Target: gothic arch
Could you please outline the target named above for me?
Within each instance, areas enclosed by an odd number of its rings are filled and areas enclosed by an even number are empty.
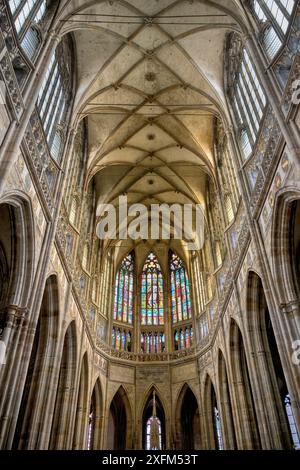
[[[163,257],[159,254],[158,254],[154,248],[152,248],[148,250],[144,256],[139,265],[139,268],[137,265],[137,275],[138,279],[141,275],[144,267],[149,255],[153,253],[156,258],[159,265],[161,269],[162,275],[163,276],[164,288],[165,288],[168,271],[168,269],[166,269],[166,264],[163,259]]]
[[[0,308],[12,304],[23,308],[27,304],[33,277],[35,236],[33,214],[30,200],[24,193],[18,192],[19,193],[7,194],[0,200],[1,222],[1,227],[0,242],[2,254],[1,258],[6,260],[9,279],[5,297]],[[12,254],[6,253],[9,248]]]
[[[300,188],[292,187],[278,192],[276,197],[272,220],[271,240],[273,268],[273,274],[277,284],[280,297],[279,299],[280,303],[286,303],[293,302],[298,305],[300,296],[299,271],[299,260],[300,256],[299,249],[299,231],[296,226],[296,216],[299,227]]]
[[[219,411],[218,412],[218,417],[220,421],[220,409],[216,393],[216,389],[210,375],[207,372],[204,382],[204,392],[203,397],[204,401],[203,412],[205,429],[206,445],[206,449],[211,450],[216,450],[222,448],[222,436],[221,425],[217,427],[216,424],[216,419],[215,410]]]
[[[145,395],[139,416],[141,416],[140,434],[142,442],[142,445],[138,448],[146,449],[146,425],[148,418],[152,417],[153,405],[153,394],[155,391],[156,412],[157,416],[160,420],[161,424],[161,442],[162,446],[161,450],[167,448],[167,422],[166,409],[161,399],[160,394],[155,385],[151,385],[148,391]]]
[[[118,450],[131,449],[132,447],[133,419],[131,406],[126,392],[123,386],[121,385],[114,395],[108,408],[107,415],[107,438],[106,447],[110,450]],[[118,433],[115,432],[116,428],[118,429]]]
[[[231,374],[233,382],[233,390],[235,396],[238,416],[236,416],[235,423],[240,423],[236,427],[236,435],[238,443],[238,448],[245,449],[261,449],[261,443],[258,427],[258,423],[255,406],[255,402],[250,377],[243,336],[241,332],[240,328],[235,320],[232,317],[229,328],[229,361],[231,369]]]
[[[200,410],[198,400],[190,385],[189,386],[186,382],[182,387],[178,395],[175,411],[175,425],[176,449],[192,450],[201,449]]]
[[[73,419],[71,414],[74,400],[76,396],[75,391],[75,386],[77,363],[77,339],[75,322],[73,319],[69,324],[64,335],[63,345],[60,357],[60,363],[58,367],[59,373],[58,378],[57,389],[52,422],[50,437],[49,449],[67,449],[72,447],[72,436],[71,431]]]
[[[156,384],[152,383],[143,394],[143,399],[138,409],[138,416],[142,416],[142,414],[151,393],[155,390],[155,392],[158,396],[162,404],[164,410],[167,418],[168,412],[165,411],[168,410],[168,405],[167,401],[163,398],[162,393],[159,389]]]
[[[222,418],[222,423],[224,444],[226,449],[236,449],[237,445],[236,440],[235,431],[232,408],[232,399],[230,393],[226,361],[223,353],[221,349],[219,349],[217,359],[217,371],[218,383],[220,406],[220,410]]]
[[[47,392],[51,389],[50,385],[53,378],[51,374],[54,364],[58,341],[59,323],[59,307],[58,284],[56,275],[51,275],[46,280],[43,297],[38,320],[37,321],[26,378],[15,431],[13,447],[22,449],[25,448],[35,448],[46,437],[36,425],[36,420],[41,418],[41,414],[44,418],[48,404],[41,403],[41,396],[47,396]]]
[[[77,396],[77,403],[75,415],[75,424],[73,440],[73,449],[85,449],[87,444],[87,436],[86,436],[88,428],[88,407],[89,403],[86,399],[89,393],[89,374],[88,359],[87,352],[85,352],[82,358],[81,363]]]
[[[101,384],[99,376],[96,381],[92,390],[89,406],[89,421],[88,432],[87,445],[88,449],[93,450],[100,450],[102,446],[102,438],[104,417],[103,414],[104,413],[103,406],[103,396]]]
[[[282,448],[293,448],[293,441],[285,405],[286,396],[290,401],[290,396],[284,372],[286,368],[282,361],[278,346],[278,344],[282,344],[281,333],[278,329],[278,322],[274,322],[274,317],[269,310],[261,277],[255,271],[249,271],[247,290],[247,324],[253,359],[255,363],[255,368],[258,384],[258,390],[262,395],[260,401],[265,401],[265,413],[266,417],[272,424],[272,432],[269,437],[270,442],[265,442],[264,446],[275,449]],[[296,411],[297,406],[293,407]],[[294,399],[291,404],[294,405]]]

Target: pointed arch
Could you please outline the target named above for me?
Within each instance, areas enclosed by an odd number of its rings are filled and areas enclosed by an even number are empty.
[[[300,441],[294,414],[293,409],[297,412],[297,407],[290,395],[284,371],[286,368],[279,350],[278,346],[281,342],[281,338],[280,329],[278,332],[278,323],[270,311],[267,302],[261,277],[255,271],[249,271],[248,275],[247,292],[247,323],[252,354],[255,365],[255,370],[258,377],[264,377],[264,381],[259,381],[262,395],[261,399],[265,401],[265,417],[270,423],[271,432],[265,437],[266,441],[263,445],[269,448],[281,448],[285,449],[300,448]]]
[[[101,441],[102,437],[104,416],[103,415],[103,397],[100,379],[98,377],[93,388],[90,401],[89,413],[89,417],[87,439],[87,450],[101,450]]]
[[[207,372],[204,383],[204,417],[206,432],[206,443],[207,449],[219,450],[223,450],[223,438],[221,420],[219,403],[218,402],[214,384],[211,378]]]
[[[66,449],[70,448],[72,444],[71,425],[73,421],[71,416],[73,403],[75,396],[75,385],[77,362],[77,344],[76,325],[74,319],[68,326],[65,333],[63,343],[59,368],[59,373],[54,410],[50,436],[49,449]]]
[[[27,195],[19,191],[15,193],[9,193],[0,199],[1,231],[0,236],[1,258],[4,264],[3,268],[8,277],[8,283],[3,276],[0,286],[0,291],[1,311],[4,311],[8,304],[21,306],[26,305],[33,277],[35,233],[33,215],[31,203]],[[5,324],[5,319],[3,316],[0,321]]]
[[[278,192],[275,200],[274,209],[272,220],[271,239],[271,247],[273,266],[274,279],[277,285],[280,303],[287,304],[290,302],[298,302],[300,297],[300,237],[299,233],[300,203],[300,190],[296,187],[290,187]]]
[[[230,322],[229,333],[230,366],[232,373],[232,380],[236,404],[237,419],[240,425],[236,427],[238,447],[242,449],[261,449],[261,443],[255,406],[255,402],[250,377],[242,333],[236,321],[232,318]]]
[[[89,390],[88,386],[89,382],[89,373],[87,353],[85,352],[82,359],[81,363],[80,372],[79,386],[77,394],[77,403],[75,415],[75,426],[73,440],[73,449],[85,449],[87,444],[88,415],[88,402],[86,398],[88,395]]]
[[[220,411],[223,419],[222,423],[224,432],[224,444],[227,449],[236,449],[237,445],[235,431],[232,408],[232,403],[231,398],[227,371],[227,367],[225,359],[223,352],[219,348],[218,355],[218,362],[217,366],[218,372],[218,383],[220,395]]]
[[[126,391],[122,385],[121,385],[114,395],[113,399],[111,401],[107,416],[107,440],[106,447],[110,450],[117,450],[132,449],[132,409]]]
[[[175,411],[175,422],[176,444],[176,449],[183,450],[196,450],[201,449],[200,414],[198,401],[194,393],[189,385],[186,382],[182,387],[178,395]]]
[[[46,281],[41,307],[37,324],[28,368],[14,437],[13,448],[25,449],[26,448],[35,448],[44,437],[41,429],[36,429],[34,425],[37,416],[45,418],[46,408],[45,399],[49,390],[52,377],[51,372],[54,365],[57,349],[59,325],[59,306],[58,283],[56,275],[50,275]]]
[[[142,449],[151,450],[151,427],[153,426],[157,429],[158,433],[157,438],[157,450],[161,450],[166,449],[166,419],[165,410],[158,391],[156,387],[152,385],[149,390],[144,401],[142,412],[142,427],[141,431],[142,441]]]

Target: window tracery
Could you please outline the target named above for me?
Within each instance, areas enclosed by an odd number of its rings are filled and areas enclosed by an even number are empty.
[[[247,50],[242,44],[241,38],[236,33],[229,35],[228,60],[229,60],[227,78],[227,90],[231,101],[239,137],[239,141],[241,152],[245,160],[250,157],[255,145],[263,116],[266,108],[267,102],[265,93],[261,85],[258,75]]]
[[[164,309],[163,292],[164,294],[163,285],[163,277],[161,268],[155,255],[152,251],[147,258],[143,268],[141,280],[141,325],[164,325]]]
[[[189,281],[187,273],[184,265],[182,261],[174,252],[170,254],[169,264],[171,280],[171,294],[172,316],[172,322],[175,323],[191,319],[191,303]]]
[[[62,140],[64,125],[67,114],[72,92],[72,73],[71,60],[72,56],[71,45],[70,41],[61,41],[51,58],[43,81],[39,93],[37,101],[37,108],[39,116],[52,157],[58,160],[61,152],[62,144]]]
[[[115,285],[114,304],[114,313],[113,317],[115,321],[132,324],[133,320],[133,303],[134,291],[133,287],[134,281],[134,257],[132,253],[130,253],[124,258],[116,275]]]
[[[258,24],[261,33],[260,35],[262,44],[270,61],[273,59],[281,47],[285,39],[291,19],[291,17],[295,4],[295,0],[252,0],[249,2],[252,13]]]
[[[35,56],[41,43],[41,38],[40,33],[37,27],[38,23],[42,20],[46,13],[47,4],[46,0],[9,0],[9,7],[14,20],[15,28],[19,38],[21,46],[28,57],[32,60]]]

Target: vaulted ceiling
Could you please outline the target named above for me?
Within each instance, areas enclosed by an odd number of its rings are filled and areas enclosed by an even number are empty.
[[[215,178],[214,151],[214,127],[216,118],[228,119],[224,90],[224,47],[226,35],[231,31],[241,31],[243,16],[241,2],[229,0],[213,1],[179,0],[146,0],[110,1],[68,1],[60,12],[62,32],[73,31],[76,45],[77,75],[77,92],[75,104],[75,119],[86,117],[88,124],[88,141],[89,149],[88,182],[94,177],[98,201],[118,204],[118,195],[126,194],[129,202],[156,203],[197,203],[204,204],[207,178]]]

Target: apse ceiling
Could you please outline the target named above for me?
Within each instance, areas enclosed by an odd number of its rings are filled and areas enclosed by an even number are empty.
[[[98,202],[111,202],[117,205],[119,195],[127,195],[129,202],[156,203],[204,203],[207,178],[215,178],[214,152],[214,130],[216,117],[227,118],[223,81],[223,62],[225,38],[229,31],[240,31],[243,17],[241,2],[229,0],[215,1],[134,0],[122,1],[69,1],[61,11],[62,32],[72,32],[76,42],[77,92],[75,106],[75,119],[86,117],[88,128],[89,159],[87,181],[95,180]]]

